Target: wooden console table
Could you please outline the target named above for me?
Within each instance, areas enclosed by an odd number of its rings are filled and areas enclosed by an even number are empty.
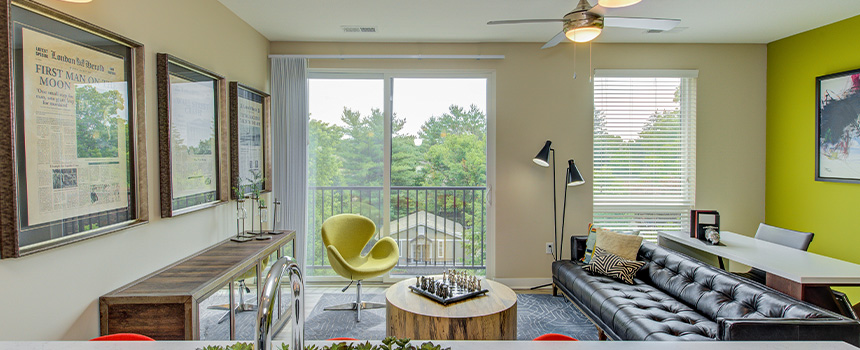
[[[239,304],[234,295],[243,292],[236,290],[236,281],[256,270],[256,276],[265,276],[268,267],[265,263],[272,264],[276,259],[286,255],[293,256],[295,231],[284,231],[279,235],[266,235],[269,239],[237,243],[228,239],[100,297],[99,304],[101,335],[129,332],[143,334],[158,340],[201,340],[200,321],[201,303],[220,291],[219,298],[235,307]],[[229,339],[236,339],[236,313],[230,312]],[[255,278],[255,290],[260,291],[263,278]],[[286,323],[289,313],[279,319],[279,327]],[[254,301],[258,298],[248,297]]]

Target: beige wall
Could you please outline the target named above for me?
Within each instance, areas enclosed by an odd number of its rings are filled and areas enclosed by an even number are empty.
[[[505,60],[310,60],[310,68],[464,69],[492,69],[496,71],[496,239],[496,277],[525,284],[550,276],[551,257],[545,254],[545,243],[552,240],[552,206],[549,189],[551,176],[548,170],[535,166],[531,160],[547,138],[552,140],[558,159],[557,179],[562,180],[566,160],[573,157],[589,184],[592,176],[592,86],[589,80],[589,54],[587,45],[579,45],[577,54],[577,79],[573,79],[574,55],[573,45],[562,45],[554,49],[540,50],[538,43],[484,44],[383,44],[276,42],[269,47],[272,54],[467,54],[506,55]],[[593,44],[592,68],[699,69],[698,90],[697,207],[720,210],[723,229],[751,234],[764,217],[766,57],[766,45]],[[584,234],[591,217],[591,188],[587,185],[569,189],[567,233]],[[559,212],[563,194],[559,188]],[[568,257],[569,240],[564,246]]]
[[[155,53],[163,52],[172,54],[224,75],[230,81],[237,80],[256,88],[268,90],[267,40],[215,0],[99,0],[83,5],[63,3],[53,0],[38,1],[145,44],[146,54],[146,101],[149,202],[149,211],[153,217],[149,224],[21,258],[0,261],[0,301],[3,310],[0,314],[0,340],[82,340],[98,336],[98,314],[97,299],[101,295],[225,238],[233,233],[230,206],[226,205],[171,219],[159,219]]]

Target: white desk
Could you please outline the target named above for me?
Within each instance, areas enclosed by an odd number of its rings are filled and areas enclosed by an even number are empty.
[[[767,272],[767,285],[799,299],[811,302],[832,310],[835,305],[829,286],[843,286],[860,285],[860,265],[776,244],[735,233],[726,231],[720,231],[722,245],[711,245],[690,236],[688,232],[658,232],[660,238],[670,240],[679,244],[760,269]]]
[[[648,342],[608,341],[586,341],[574,342],[546,341],[542,342],[528,341],[435,341],[433,343],[456,350],[483,350],[487,349],[506,350],[627,350],[631,349],[644,350],[801,350],[816,349],[839,350],[858,350],[848,343],[831,341],[776,342],[748,342],[728,341],[688,342],[683,341],[675,342],[654,341]],[[10,342],[0,342],[0,350],[18,350],[23,349],[46,350],[191,350],[200,349],[208,345],[231,345],[235,342],[213,341],[167,341],[145,342],[46,342],[42,341],[24,342]],[[324,345],[329,345],[333,342],[309,341],[305,345],[316,344],[320,349]],[[412,340],[412,345],[419,345],[421,341]],[[280,342],[273,342],[274,347],[280,346]]]

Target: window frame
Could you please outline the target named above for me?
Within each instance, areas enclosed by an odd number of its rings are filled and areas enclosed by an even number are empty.
[[[646,200],[642,200],[642,204],[630,205],[601,203],[600,199],[595,198],[592,204],[592,221],[598,225],[603,224],[601,216],[617,212],[619,217],[623,217],[625,212],[642,213],[649,223],[658,222],[663,225],[675,220],[664,219],[678,214],[677,228],[687,227],[689,217],[689,210],[695,208],[696,194],[696,114],[697,86],[698,70],[659,70],[637,69],[597,69],[595,73],[595,80],[605,78],[680,78],[679,87],[682,93],[687,95],[679,101],[677,109],[681,119],[679,126],[681,130],[679,140],[672,143],[682,146],[681,155],[673,160],[679,160],[683,165],[682,169],[687,185],[681,186],[684,199],[680,200],[678,205],[670,205],[654,210],[655,206]],[[597,169],[599,165],[607,162],[598,160],[599,149],[595,123],[593,131],[593,149],[594,183],[600,182],[600,173]],[[596,82],[593,88],[594,118],[598,116],[598,86]],[[645,238],[656,241],[656,233],[660,228],[650,229],[640,226],[645,233]],[[595,185],[592,190],[596,198],[599,191],[603,191],[606,187],[599,187]],[[633,227],[632,219],[628,221],[627,227]],[[654,112],[661,111],[656,106]],[[620,195],[618,199],[625,200]],[[625,219],[615,219],[621,222]]]
[[[481,78],[486,79],[486,119],[487,147],[486,208],[487,214],[486,221],[485,252],[486,256],[485,265],[487,278],[495,278],[495,211],[496,163],[496,73],[494,69],[396,69],[308,68],[307,79],[362,79],[382,78],[384,82],[384,135],[391,135],[391,120],[393,108],[393,78]],[[385,137],[384,142],[383,181],[383,198],[389,198],[391,194],[391,137]],[[385,237],[390,236],[390,228],[385,224],[380,229],[380,236]],[[390,208],[383,211],[383,222],[391,222]],[[320,281],[332,279],[325,277],[308,276],[309,280]],[[386,276],[382,277],[384,282],[401,280]]]

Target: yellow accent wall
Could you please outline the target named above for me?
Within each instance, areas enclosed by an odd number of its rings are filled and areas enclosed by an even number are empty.
[[[766,222],[772,225],[816,233],[809,250],[816,253],[860,264],[860,222],[858,216],[860,205],[860,184],[850,184],[815,181],[815,77],[860,68],[860,48],[857,44],[857,38],[860,33],[860,15],[768,44],[767,75],[767,103]],[[853,304],[860,302],[860,288],[845,288]]]

